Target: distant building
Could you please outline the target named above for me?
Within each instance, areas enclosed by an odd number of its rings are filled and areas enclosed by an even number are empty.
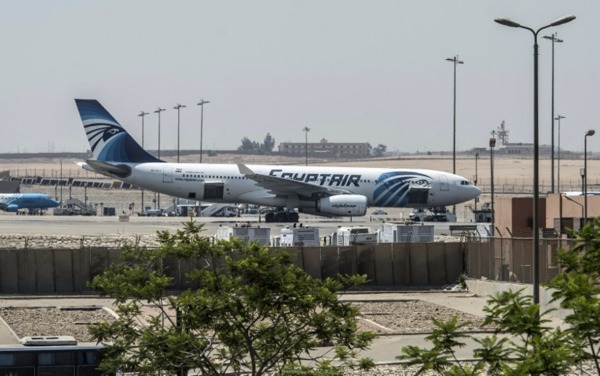
[[[529,143],[507,143],[507,144],[500,146],[497,150],[498,153],[510,155],[533,155],[534,144]],[[550,145],[539,145],[539,155],[550,155],[552,150]]]
[[[333,143],[329,142],[325,139],[323,139],[317,143],[291,142],[284,142],[279,144],[278,149],[280,153],[287,155],[302,156],[306,154],[306,150],[308,149],[308,155],[315,157],[327,157],[350,158],[360,158],[369,156],[371,147],[369,143]]]

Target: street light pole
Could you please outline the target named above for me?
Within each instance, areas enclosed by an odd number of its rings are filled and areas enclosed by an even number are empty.
[[[454,175],[456,172],[456,64],[464,64],[464,62],[458,59],[458,54],[452,58],[447,58],[446,61],[453,62],[454,69],[453,70],[454,75],[453,76],[453,83],[454,81],[453,88],[453,169],[452,171]]]
[[[555,193],[554,186],[554,175],[554,138],[554,116],[555,118],[554,109],[554,84],[555,80],[554,57],[555,56],[554,51],[555,42],[558,43],[562,43],[564,40],[557,38],[557,33],[555,33],[550,36],[543,36],[544,39],[552,40],[552,65],[551,72],[552,70],[551,87],[551,149],[551,193]]]
[[[489,141],[490,153],[490,170],[491,192],[491,229],[490,233],[492,238],[492,242],[495,240],[493,240],[495,229],[495,224],[494,201],[494,168],[493,155],[493,151],[495,147],[496,141],[495,137],[491,137]]]
[[[303,130],[305,133],[305,164],[307,167],[308,163],[308,146],[307,137],[308,133],[311,129],[308,127],[304,127]]]
[[[476,153],[475,156],[475,168],[474,183],[475,187],[477,185],[478,177],[478,165],[479,153]],[[477,196],[474,200],[474,207],[475,211],[477,210],[477,206],[478,198]]]
[[[199,103],[196,104],[199,106],[201,106],[201,119],[200,138],[200,163],[202,163],[203,145],[203,108],[204,104],[206,104],[210,103],[210,101],[206,101],[203,99],[201,99]]]
[[[142,148],[144,148],[144,127],[145,129],[144,123],[144,119],[146,115],[148,115],[150,114],[143,111],[140,111],[140,114],[137,115],[142,118]],[[142,187],[141,192],[141,212],[142,214],[145,213],[144,200],[144,190]]]
[[[161,149],[160,150],[161,144],[161,112],[165,111],[166,109],[158,107],[158,108],[153,112],[158,114],[158,159],[160,159],[160,155]],[[157,202],[158,208],[160,211],[160,193],[157,193]]]
[[[452,58],[447,58],[446,61],[453,62],[453,83],[454,81],[453,88],[453,168],[452,170],[453,174],[456,174],[456,68],[457,64],[464,64],[464,62],[459,60],[457,55]],[[456,207],[454,204],[453,209],[453,214],[456,214]]]
[[[181,162],[180,161],[180,110],[181,108],[185,108],[187,106],[178,103],[175,107],[172,107],[177,110],[177,163]]]
[[[533,259],[534,268],[533,283],[533,300],[534,304],[539,304],[540,267],[539,256],[540,251],[539,248],[539,190],[539,127],[538,88],[538,33],[546,28],[561,25],[569,22],[575,19],[575,16],[574,15],[564,16],[547,25],[540,28],[537,31],[506,18],[498,18],[493,20],[501,25],[529,30],[533,34],[534,40],[534,112],[534,120],[533,129],[534,135],[533,139],[534,145],[533,190],[533,236],[534,240]]]
[[[587,197],[587,175],[588,177],[587,170],[587,137],[592,136],[595,134],[595,130],[591,129],[586,132],[584,139],[584,193],[583,191],[584,197],[584,227],[587,223],[588,214]]]
[[[558,133],[557,134],[557,167],[557,192],[559,193],[561,192],[560,183],[561,185],[560,178],[560,167],[561,162],[560,151],[560,120],[566,118],[558,113],[555,119],[557,122],[557,129]]]

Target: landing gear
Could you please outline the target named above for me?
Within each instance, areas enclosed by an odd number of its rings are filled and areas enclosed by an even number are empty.
[[[299,218],[299,214],[293,211],[281,210],[272,211],[265,214],[265,223],[273,223],[275,222],[280,223],[294,223],[298,222]]]

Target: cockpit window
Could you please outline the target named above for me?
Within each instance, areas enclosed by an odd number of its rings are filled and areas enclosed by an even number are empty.
[[[460,185],[470,185],[470,183],[468,181],[464,180],[460,182]]]

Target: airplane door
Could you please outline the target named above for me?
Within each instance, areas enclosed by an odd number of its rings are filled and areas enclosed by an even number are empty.
[[[220,200],[223,199],[224,193],[224,183],[220,182],[211,182],[209,183],[205,183],[204,186],[204,190],[203,199],[209,200],[214,199],[212,200],[216,199]]]
[[[165,166],[163,169],[163,183],[172,183],[173,181],[173,170],[171,167]]]
[[[440,177],[440,191],[449,191],[449,185],[447,176],[443,175],[441,176]]]

